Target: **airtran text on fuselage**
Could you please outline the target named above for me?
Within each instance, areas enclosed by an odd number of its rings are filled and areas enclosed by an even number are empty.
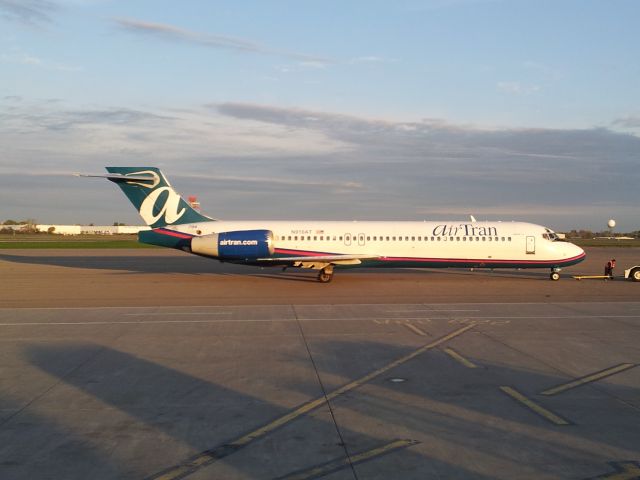
[[[498,235],[496,227],[479,226],[468,223],[470,224],[449,225],[445,224],[437,225],[433,230],[432,235],[437,236],[457,236],[461,235],[470,236],[496,236]]]

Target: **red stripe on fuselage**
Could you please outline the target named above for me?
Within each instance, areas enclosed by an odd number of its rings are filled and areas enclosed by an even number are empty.
[[[570,262],[584,258],[587,254],[584,253],[570,258],[563,259],[547,260],[519,260],[497,259],[473,259],[451,258],[435,258],[413,257],[379,257],[380,261],[392,262],[396,261],[442,263],[462,263],[467,264],[471,263],[480,264],[513,264],[536,265],[554,265],[561,263]],[[335,255],[342,255],[339,253],[329,253],[305,251],[288,249],[280,249],[276,248],[275,253],[292,255],[293,256],[307,256],[311,258],[316,256]]]
[[[158,228],[160,229],[155,229],[153,230],[154,232],[174,237],[184,239],[190,239],[194,236],[180,232],[178,232],[162,228]]]
[[[412,257],[381,257],[380,260],[385,261],[403,261],[426,262],[466,263],[500,263],[513,264],[517,263],[524,264],[532,264],[541,265],[562,263],[576,260],[584,258],[587,255],[585,253],[569,258],[564,259],[546,260],[517,260],[495,259],[471,259],[449,258],[434,258]]]

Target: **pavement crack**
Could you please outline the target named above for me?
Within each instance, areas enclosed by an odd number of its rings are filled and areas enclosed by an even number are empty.
[[[336,419],[336,417],[325,387],[323,383],[317,367],[317,365],[311,351],[303,328],[298,316],[295,305],[291,305],[291,307],[303,341],[309,357],[310,361],[316,375],[317,380],[322,392],[337,434],[339,439],[339,444],[343,449],[351,471],[355,480],[359,480],[350,454],[348,448]]]

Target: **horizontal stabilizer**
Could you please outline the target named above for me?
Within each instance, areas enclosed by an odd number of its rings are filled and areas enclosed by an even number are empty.
[[[73,175],[80,177],[97,178],[105,178],[114,181],[145,181],[154,182],[156,178],[152,175],[134,175],[112,174],[83,174],[77,173]]]

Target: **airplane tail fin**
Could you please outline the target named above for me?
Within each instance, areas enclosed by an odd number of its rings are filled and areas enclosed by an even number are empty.
[[[154,167],[106,167],[109,175],[82,175],[93,177],[104,177],[117,184],[137,209],[145,222],[153,228],[163,227],[171,225],[211,221],[212,219],[201,214],[192,208],[172,187],[160,170]]]

